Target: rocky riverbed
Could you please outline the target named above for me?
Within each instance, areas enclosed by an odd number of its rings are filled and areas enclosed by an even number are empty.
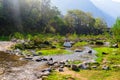
[[[2,66],[0,66],[0,79],[3,80],[41,80],[43,76],[48,76],[50,73],[52,69],[59,69],[59,71],[63,71],[63,68],[68,65],[65,64],[69,61],[71,61],[78,60],[82,62],[87,61],[94,61],[95,57],[96,58],[95,54],[96,52],[89,47],[85,47],[83,51],[72,51],[71,50],[72,54],[59,55],[49,56],[40,56],[24,57],[19,57],[21,56],[17,57],[15,54],[14,56],[18,58],[14,60],[10,60],[12,61],[7,60],[7,58],[12,57],[13,57],[13,55],[5,53],[3,53],[9,55],[8,57],[4,56],[2,57],[0,62],[2,63],[0,64],[9,63],[9,65],[6,65],[6,67]],[[17,63],[24,62],[27,61],[26,63],[21,63],[24,65],[10,66],[10,62],[11,63],[13,63],[13,65],[16,61]],[[6,48],[2,50],[8,49]],[[67,49],[65,50],[70,50],[68,49]],[[2,55],[1,53],[0,57]],[[74,66],[73,64],[72,66]],[[3,47],[3,44],[2,45]]]

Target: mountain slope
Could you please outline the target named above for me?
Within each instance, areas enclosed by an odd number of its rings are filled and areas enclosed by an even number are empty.
[[[91,1],[87,0],[75,0],[77,1],[73,0],[52,0],[52,4],[58,7],[59,10],[64,14],[66,14],[67,10],[75,9],[79,9],[86,12],[91,12],[92,13],[94,17],[100,17],[104,19],[107,23],[109,27],[113,25],[115,21],[115,19],[111,16],[107,14],[95,6]]]

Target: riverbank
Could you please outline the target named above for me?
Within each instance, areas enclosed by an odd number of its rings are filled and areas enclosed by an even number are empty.
[[[110,73],[115,73],[115,74],[120,72],[115,72],[116,68],[115,70],[111,70],[112,67],[110,66],[113,65],[114,67],[114,64],[107,61],[105,62],[108,64],[103,64],[101,57],[101,54],[104,59],[107,57],[105,55],[109,56],[115,54],[111,54],[111,53],[116,51],[118,49],[111,48],[107,48],[109,47],[105,45],[103,49],[102,46],[97,47],[97,49],[95,48],[98,52],[97,57],[96,56],[96,51],[91,48],[90,46],[86,45],[81,47],[83,48],[81,49],[77,49],[73,50],[72,48],[65,48],[63,49],[72,53],[70,54],[62,54],[50,55],[46,55],[26,54],[25,56],[23,55],[24,53],[17,55],[19,54],[14,54],[14,50],[13,53],[13,54],[4,53],[10,56],[3,55],[4,59],[2,58],[3,63],[0,64],[4,64],[4,62],[11,63],[15,62],[16,63],[20,63],[17,61],[22,61],[22,62],[26,61],[28,62],[23,65],[13,66],[7,66],[7,68],[5,67],[0,67],[0,79],[7,80],[28,80],[43,80],[41,79],[48,80],[59,80],[59,78],[61,78],[60,80],[64,80],[62,79],[66,78],[66,80],[72,79],[73,80],[77,80],[81,79],[85,80],[89,80],[88,78],[88,77],[92,78],[90,80],[94,80],[98,79],[93,77],[93,78],[91,77],[96,75],[94,73],[103,75],[102,76],[102,77],[106,77],[108,76],[103,76],[105,71],[109,71],[108,75],[109,74],[110,76]],[[14,42],[14,44],[10,42],[4,42],[2,43],[1,41],[1,49],[4,51],[9,49],[10,47],[11,46],[15,44]],[[7,61],[6,58],[8,59],[9,57],[13,58],[14,55],[15,57],[16,55],[17,59],[11,61]],[[86,73],[90,73],[89,72],[93,73],[87,77],[86,78]],[[102,61],[98,62],[95,60],[100,58],[101,60]],[[55,78],[59,75],[62,75],[57,78]],[[119,77],[117,77],[116,80],[119,80]],[[74,47],[79,47],[79,45],[78,45]],[[102,54],[103,52],[108,54],[103,54]],[[112,76],[114,77],[115,75],[113,74]],[[34,53],[34,51],[31,52]],[[116,59],[118,59],[117,56]],[[6,44],[8,43],[8,45]],[[95,45],[94,47],[96,47]],[[18,49],[17,51],[19,51]],[[119,67],[117,68],[119,69]],[[104,80],[106,80],[105,78]]]
[[[11,49],[9,48],[13,45],[15,45],[15,43],[10,41],[0,41],[0,51],[8,51],[6,50]]]

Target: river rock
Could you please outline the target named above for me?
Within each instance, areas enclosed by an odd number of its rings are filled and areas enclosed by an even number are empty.
[[[49,61],[46,63],[50,66],[53,66],[54,64],[54,62],[53,61]]]
[[[110,69],[109,66],[103,65],[102,68],[104,70],[109,70]]]
[[[60,67],[60,64],[59,63],[55,63],[54,61],[54,68],[56,68]]]
[[[42,73],[42,76],[46,76],[50,75],[50,72],[48,71],[46,71]]]
[[[35,60],[37,62],[39,62],[43,60],[40,58]]]
[[[82,52],[84,50],[80,49],[77,49],[73,52]]]
[[[86,63],[81,63],[83,64],[79,64],[78,67],[78,68],[83,69],[88,69],[89,67],[90,66]]]
[[[60,68],[64,68],[64,64],[62,64],[61,63]]]
[[[59,68],[59,72],[63,72],[63,68]]]
[[[96,66],[91,66],[91,68],[96,69],[98,67]]]
[[[65,64],[65,62],[63,61],[58,62],[61,64]]]
[[[50,58],[49,61],[53,61],[53,58]]]
[[[114,48],[118,48],[118,44],[113,44],[112,47]]]
[[[0,68],[0,75],[4,74],[5,70],[4,68]]]
[[[75,71],[78,71],[79,69],[77,65],[71,65],[71,69]]]
[[[48,59],[44,58],[41,59],[44,61],[48,61]]]
[[[65,68],[66,67],[70,68],[72,66],[69,64],[65,64]]]
[[[67,42],[64,42],[63,46],[69,48],[72,46],[70,42],[69,41],[65,41]]]
[[[89,50],[88,53],[91,54],[92,52],[92,50]]]

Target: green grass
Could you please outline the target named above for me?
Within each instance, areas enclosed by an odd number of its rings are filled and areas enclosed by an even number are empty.
[[[106,55],[103,55],[102,52],[108,53],[106,54],[110,56],[115,50],[118,50],[114,48],[104,47],[97,47],[99,48],[95,48],[93,49],[97,51],[96,57],[97,56],[98,57],[97,60],[99,62],[101,62]]]
[[[100,70],[80,70],[79,72],[75,72],[75,75],[74,74],[72,78],[71,75],[64,75],[54,71],[55,72],[53,72],[47,77],[42,80],[82,80],[81,77],[84,78],[86,79],[84,80],[120,80],[120,71],[116,71],[108,70],[110,71]],[[80,75],[76,77],[77,74],[78,74]]]
[[[87,45],[89,43],[87,42],[83,42],[85,41],[81,42],[78,42],[73,45],[72,49],[78,48],[82,48],[82,47]]]
[[[69,75],[62,75],[57,72],[52,72],[48,77],[43,79],[44,80],[78,80],[74,78],[73,78]]]
[[[119,48],[115,48],[103,47],[98,47],[100,48],[95,48],[93,49],[97,51],[96,57],[97,56],[98,57],[97,60],[98,62],[102,62],[103,59],[105,59],[109,61],[111,61],[112,64],[116,64],[119,65],[120,63],[120,49]],[[104,52],[108,54],[104,55],[101,53]]]
[[[60,49],[49,49],[47,50],[41,50],[37,51],[37,53],[40,52],[43,54],[41,55],[53,55],[64,54],[68,54],[72,53],[66,50]]]
[[[120,71],[116,71],[118,72],[114,71],[110,71],[112,70],[107,71],[101,70],[81,70],[79,73],[81,76],[87,78],[89,80],[120,80]]]

